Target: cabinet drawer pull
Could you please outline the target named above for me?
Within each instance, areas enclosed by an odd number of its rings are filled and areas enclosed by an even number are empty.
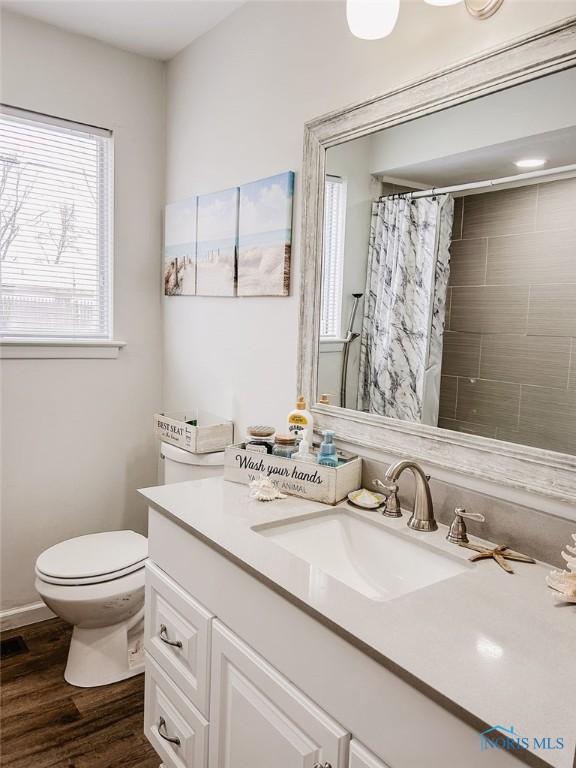
[[[160,717],[158,721],[157,727],[158,733],[164,740],[174,744],[179,747],[181,743],[179,737],[170,737],[161,731],[166,728],[166,722],[164,718]]]
[[[170,640],[167,636],[167,629],[166,625],[162,624],[161,623],[159,636],[163,643],[176,647],[182,648],[182,642],[178,640],[174,641]]]
[[[332,768],[331,764],[328,762],[321,763],[319,762],[315,762],[313,768]]]

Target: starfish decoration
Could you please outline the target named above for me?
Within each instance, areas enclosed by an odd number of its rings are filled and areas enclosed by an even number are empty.
[[[479,553],[470,557],[471,562],[483,559],[494,559],[502,569],[508,573],[513,574],[514,572],[512,568],[505,560],[510,560],[531,563],[536,563],[534,559],[510,549],[504,545],[489,549],[468,543],[459,545],[466,548],[474,550]]]

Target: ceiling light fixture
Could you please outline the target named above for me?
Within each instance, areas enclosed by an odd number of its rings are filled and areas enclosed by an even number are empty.
[[[346,7],[347,20],[350,30],[356,37],[367,40],[381,39],[389,35],[394,28],[399,14],[400,0],[347,0]]]
[[[532,169],[541,167],[546,164],[546,160],[541,158],[526,158],[515,162],[516,166],[521,169]]]
[[[373,40],[385,38],[392,32],[396,24],[400,8],[400,0],[346,0],[346,12],[349,29],[358,39]],[[472,16],[478,19],[486,19],[493,15],[501,6],[504,0],[464,0],[465,7]],[[448,6],[455,5],[463,0],[424,0],[429,4],[435,6]]]

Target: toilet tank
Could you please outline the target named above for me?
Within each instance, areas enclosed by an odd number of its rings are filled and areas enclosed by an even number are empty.
[[[194,454],[169,444],[161,442],[160,449],[161,461],[160,476],[159,481],[164,484],[168,484],[219,476],[223,474],[225,452],[219,452],[203,454]]]

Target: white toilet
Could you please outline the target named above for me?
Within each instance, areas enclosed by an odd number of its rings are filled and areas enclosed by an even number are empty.
[[[122,680],[143,672],[144,589],[144,567],[148,552],[147,539],[138,533],[127,530],[85,535],[59,543],[42,553],[37,559],[35,589],[54,613],[74,626],[64,677],[70,684],[81,687],[99,686]],[[161,455],[164,460],[164,484],[204,478],[223,474],[224,452],[196,455],[162,442]]]

